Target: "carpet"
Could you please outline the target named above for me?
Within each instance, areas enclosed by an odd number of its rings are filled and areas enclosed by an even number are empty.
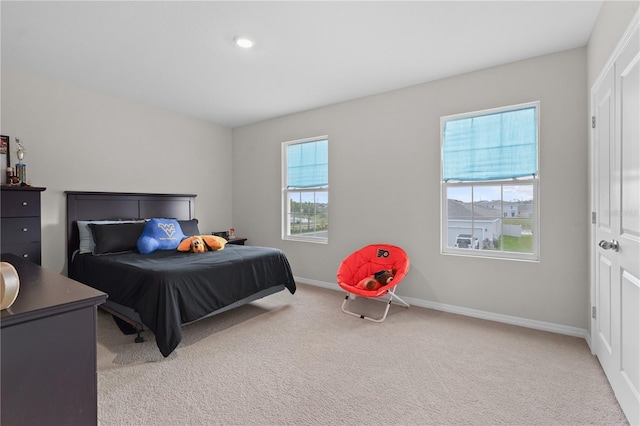
[[[285,291],[184,327],[182,344],[166,359],[161,355],[150,332],[144,332],[145,342],[139,344],[121,333],[109,315],[98,311],[98,409],[100,425],[489,425],[628,425],[600,366],[583,339],[456,315],[413,306],[409,309],[393,305],[385,322],[377,324],[340,312],[344,292],[299,284],[295,296]],[[360,309],[382,312],[384,304],[365,299],[357,299]]]

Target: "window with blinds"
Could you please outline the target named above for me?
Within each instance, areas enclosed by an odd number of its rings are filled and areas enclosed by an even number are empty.
[[[292,240],[324,243],[328,243],[328,193],[329,189],[328,172],[328,136],[286,142],[282,146],[282,163],[283,177],[282,181],[283,211],[282,238]]]
[[[441,117],[441,152],[442,218],[441,245],[443,253],[531,260],[539,260],[538,216],[539,166],[539,102],[470,113]]]

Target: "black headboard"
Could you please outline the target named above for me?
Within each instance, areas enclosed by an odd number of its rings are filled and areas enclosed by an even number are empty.
[[[184,220],[193,219],[195,215],[195,194],[161,194],[139,193],[89,192],[66,191],[67,204],[66,217],[67,245],[68,259],[70,263],[73,253],[79,248],[79,236],[76,221],[81,220],[100,220],[150,218],[158,217]]]

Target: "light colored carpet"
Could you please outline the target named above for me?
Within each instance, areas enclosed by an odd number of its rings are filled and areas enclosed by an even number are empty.
[[[340,312],[344,293],[301,284],[293,296],[286,291],[185,327],[181,344],[166,360],[158,351],[151,333],[144,333],[145,343],[133,344],[133,336],[122,335],[108,314],[98,312],[98,389],[99,423],[104,425],[440,425],[625,425],[626,421],[601,368],[582,339],[491,322],[416,307],[404,308],[393,305],[385,323],[376,324]],[[383,310],[384,303],[360,299],[367,309]]]

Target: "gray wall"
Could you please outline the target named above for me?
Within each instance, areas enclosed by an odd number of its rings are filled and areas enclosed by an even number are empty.
[[[238,233],[249,238],[253,244],[280,247],[286,252],[296,276],[311,282],[335,284],[335,272],[341,260],[352,251],[368,243],[386,242],[402,246],[410,254],[412,265],[410,273],[398,290],[399,294],[422,300],[585,329],[587,325],[586,307],[589,298],[587,237],[588,217],[587,157],[588,153],[586,48],[581,48],[536,58],[271,120],[233,130],[233,221]],[[440,254],[440,148],[439,129],[441,116],[527,102],[541,101],[540,165],[541,245],[541,262],[528,262],[445,256]],[[280,237],[280,146],[283,141],[329,134],[330,241],[327,245],[282,241]]]
[[[66,259],[65,232],[65,190],[173,193],[194,193],[198,195],[196,199],[196,215],[200,219],[202,232],[228,228],[231,223],[231,130],[221,126],[121,99],[40,78],[3,67],[1,76],[2,90],[1,108],[2,116],[2,134],[11,136],[11,144],[16,136],[22,140],[26,149],[27,176],[33,185],[48,188],[42,195],[42,220],[43,266],[64,272]],[[12,145],[12,160],[15,160],[15,145]]]

